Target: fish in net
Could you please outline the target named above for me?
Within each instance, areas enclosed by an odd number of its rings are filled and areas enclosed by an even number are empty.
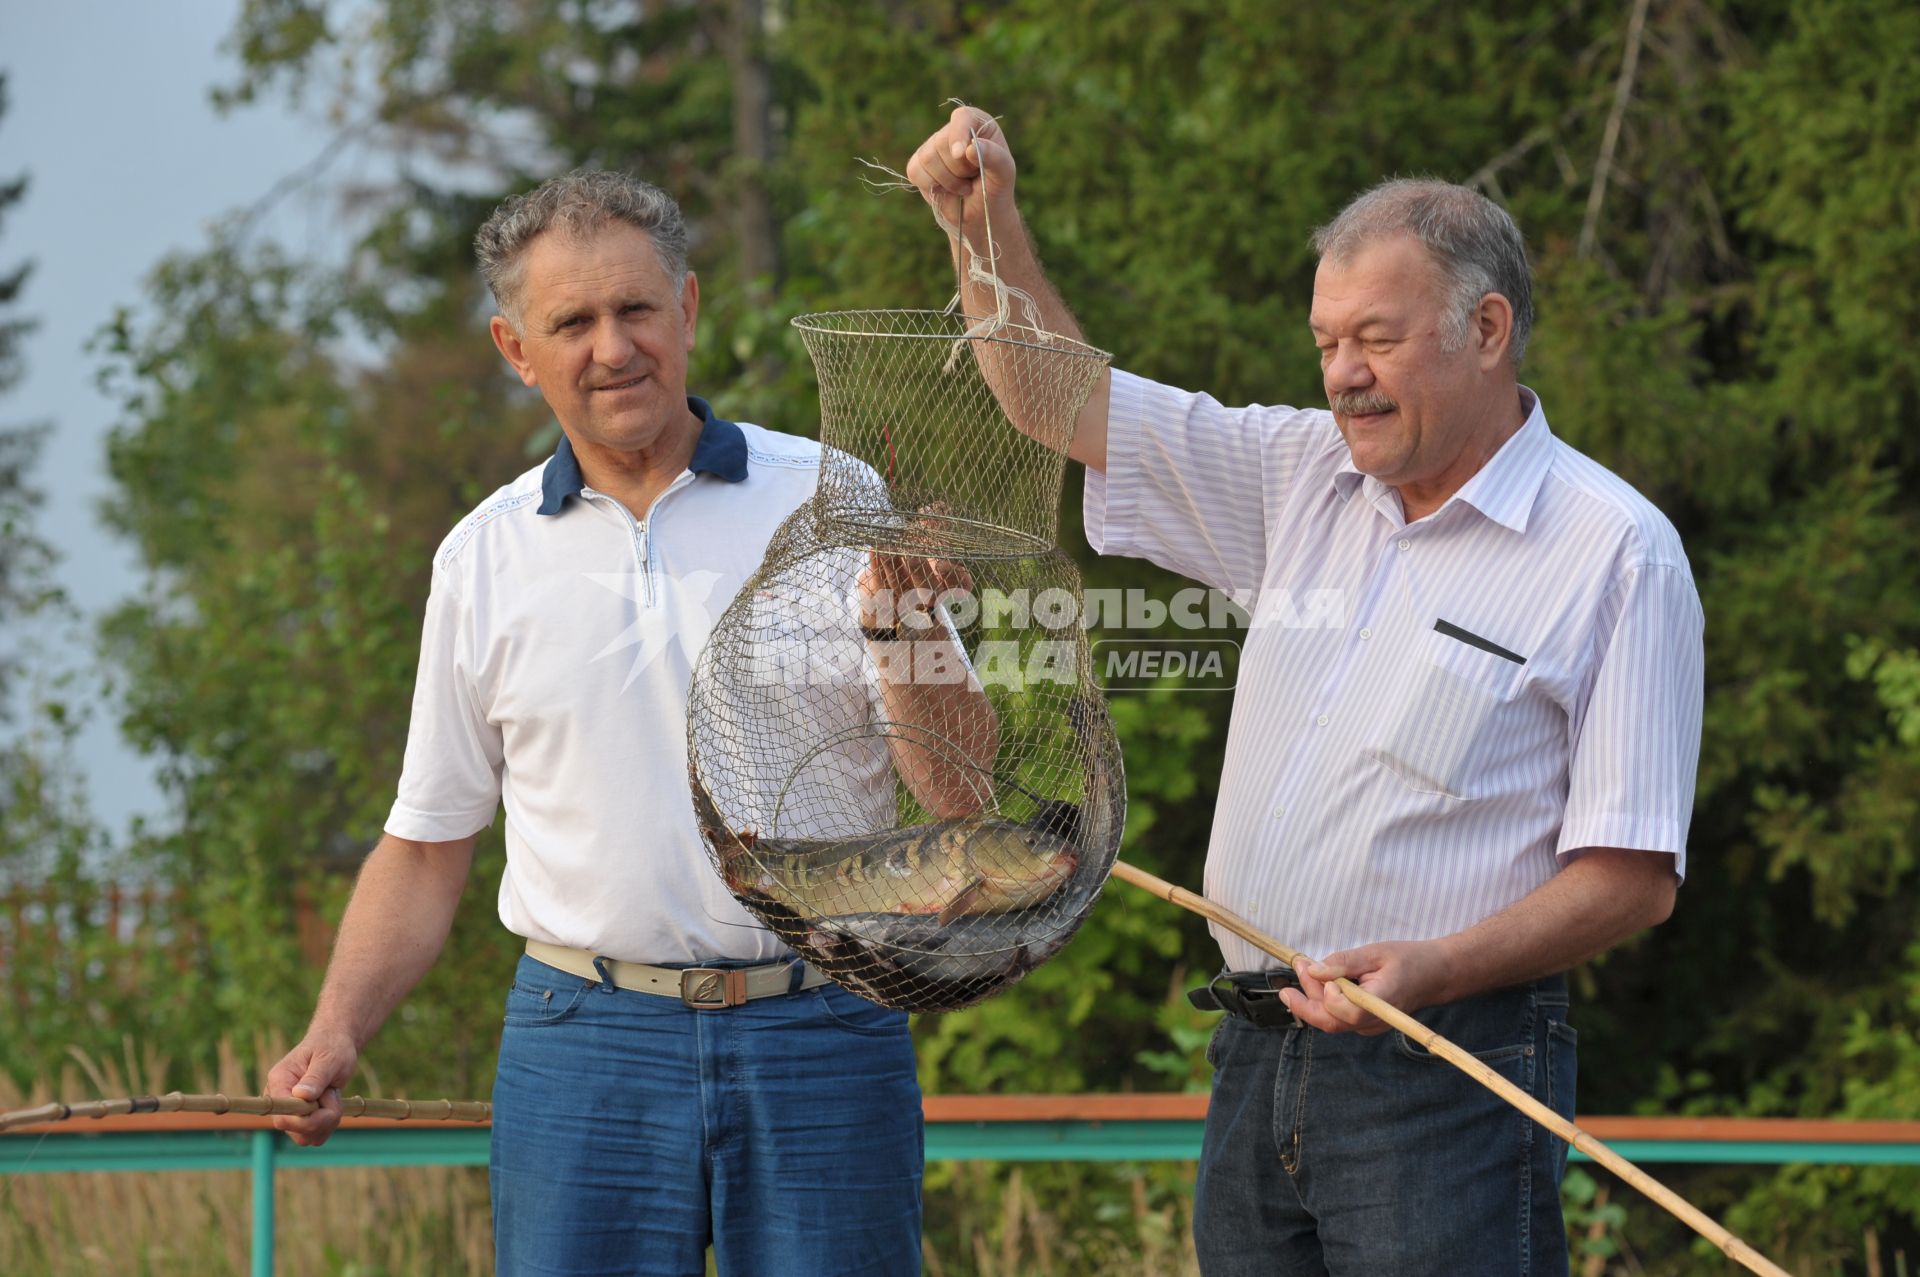
[[[687,755],[697,820],[714,866],[737,901],[801,955],[848,989],[879,1004],[921,1012],[959,1009],[1007,988],[1061,949],[1090,911],[1117,855],[1126,812],[1123,767],[1111,719],[1091,671],[1078,569],[1056,544],[1066,447],[1079,411],[1108,362],[1103,351],[1000,315],[984,321],[950,311],[841,311],[796,318],[821,382],[823,463],[817,494],[778,528],[761,565],[717,620],[693,674]],[[948,588],[907,599],[863,597],[859,579],[891,564],[935,561]],[[1021,433],[1002,406],[1017,399]]]

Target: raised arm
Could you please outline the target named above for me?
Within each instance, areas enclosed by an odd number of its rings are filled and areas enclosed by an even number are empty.
[[[906,174],[946,225],[962,232],[974,253],[987,260],[987,231],[990,218],[993,247],[992,268],[1004,283],[1033,297],[1043,329],[1077,340],[1085,340],[1076,321],[1046,277],[1015,203],[1016,164],[1002,128],[982,110],[964,106],[955,109],[946,125],[923,142],[909,162]],[[1105,471],[1109,376],[1104,371],[1079,415],[1067,455],[1093,469]],[[1016,379],[1002,376],[991,343],[974,343],[982,371],[1015,426],[1038,435],[1040,426],[1025,419]],[[997,303],[994,293],[961,269],[962,309],[971,317],[993,314]],[[962,264],[959,239],[950,239],[957,267]]]
[[[474,837],[439,843],[414,842],[386,834],[364,862],[340,928],[307,1035],[267,1074],[267,1094],[319,1101],[321,1108],[307,1117],[274,1117],[274,1124],[303,1146],[323,1144],[340,1122],[339,1089],[352,1077],[360,1052],[396,1006],[430,968],[445,943],[471,863]]]
[[[956,819],[976,813],[990,794],[1000,734],[997,713],[969,666],[963,649],[932,605],[945,590],[972,590],[972,577],[959,564],[948,561],[874,552],[859,577],[860,616],[878,672],[884,716],[891,723],[926,733],[924,741],[913,731],[888,738],[896,770],[918,802],[937,819]]]

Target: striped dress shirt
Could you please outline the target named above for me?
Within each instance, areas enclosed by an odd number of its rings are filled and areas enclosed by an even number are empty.
[[[1116,372],[1112,382],[1107,473],[1088,472],[1084,521],[1090,542],[1099,552],[1140,557],[1252,601],[1205,874],[1205,894],[1314,958],[1374,941],[1430,939],[1460,931],[1525,897],[1585,848],[1610,847],[1670,853],[1682,875],[1699,748],[1703,689],[1703,617],[1686,558],[1673,526],[1627,483],[1551,435],[1537,396],[1522,388],[1526,423],[1442,508],[1409,525],[1394,490],[1357,471],[1330,412],[1259,406],[1239,408]],[[1271,968],[1275,960],[1216,926],[1229,969]]]

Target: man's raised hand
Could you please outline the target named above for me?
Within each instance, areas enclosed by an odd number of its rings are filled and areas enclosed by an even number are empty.
[[[977,108],[960,105],[953,110],[948,122],[921,145],[907,164],[907,176],[949,228],[965,228],[970,243],[984,251],[984,243],[977,238],[977,228],[981,227],[983,200],[990,204],[989,214],[1012,223],[1016,165],[1003,130],[991,116]]]

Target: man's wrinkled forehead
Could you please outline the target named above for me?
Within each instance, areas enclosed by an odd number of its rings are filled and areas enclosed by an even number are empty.
[[[1342,333],[1360,335],[1363,328],[1407,323],[1421,316],[1439,300],[1442,282],[1438,268],[1427,248],[1408,236],[1399,236],[1363,243],[1347,254],[1323,258],[1316,271],[1308,325],[1317,334]]]
[[[676,277],[674,266],[651,233],[610,216],[589,224],[557,223],[528,240],[519,260],[523,270],[535,260],[548,268],[543,274],[551,275],[553,262],[570,259],[578,261],[581,257],[618,258],[636,268],[655,267],[672,282]]]

